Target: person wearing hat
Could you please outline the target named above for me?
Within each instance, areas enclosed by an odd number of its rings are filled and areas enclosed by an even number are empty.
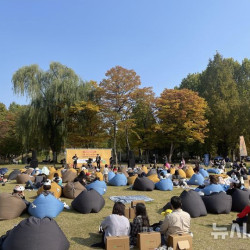
[[[25,188],[24,187],[20,185],[16,185],[13,190],[12,195],[22,199],[23,201],[26,205],[27,208],[30,204],[30,202],[28,202],[25,198],[24,192]]]
[[[51,187],[51,180],[47,179],[43,184],[43,189],[45,190],[41,193],[45,196],[46,196],[50,194],[52,194],[54,197],[54,192],[50,191]]]

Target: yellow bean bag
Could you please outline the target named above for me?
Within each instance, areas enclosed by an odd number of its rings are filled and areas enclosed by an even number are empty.
[[[48,179],[52,180],[54,178],[54,174],[57,173],[58,173],[59,177],[62,177],[62,174],[60,169],[57,170],[53,172],[50,172],[49,177],[48,175]]]
[[[148,172],[148,170],[146,166],[143,166],[142,169],[143,173],[144,171],[146,175]]]
[[[175,174],[176,169],[174,168],[170,168],[170,174],[173,175]]]
[[[58,198],[60,198],[62,194],[62,190],[61,186],[59,186],[56,182],[52,182],[51,185],[51,189],[49,191],[53,192],[55,197]],[[39,188],[37,192],[37,195],[41,194],[44,190],[43,187],[43,186]]]
[[[128,178],[128,185],[133,185],[134,183],[134,182],[138,176],[137,173],[136,175],[129,177]]]
[[[95,175],[97,177],[101,180],[99,181],[103,181],[103,174],[100,172],[96,172]]]
[[[178,169],[178,172],[181,178],[186,178],[186,174],[182,169]]]
[[[159,182],[161,180],[159,179],[157,174],[154,174],[146,177],[155,183]]]
[[[193,169],[190,165],[186,170],[186,172],[185,170],[186,176],[187,178],[191,178],[194,173]]]
[[[49,167],[50,173],[55,172],[56,172],[56,169],[52,166]]]

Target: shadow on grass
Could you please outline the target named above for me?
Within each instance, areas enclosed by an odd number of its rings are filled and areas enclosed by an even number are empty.
[[[91,247],[92,244],[98,243],[102,241],[102,234],[94,233],[89,233],[89,237],[88,238],[72,237],[71,240],[72,240],[78,244],[84,246]],[[96,248],[103,249],[102,247],[94,247]],[[92,248],[94,248],[93,246]]]

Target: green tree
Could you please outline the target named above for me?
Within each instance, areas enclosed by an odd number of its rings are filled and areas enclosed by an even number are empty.
[[[170,163],[176,145],[181,144],[190,144],[196,141],[203,143],[205,138],[205,135],[207,131],[207,126],[208,122],[205,118],[205,114],[207,106],[206,102],[203,98],[199,97],[197,93],[190,90],[185,89],[177,90],[165,89],[161,94],[156,103],[157,109],[157,116],[159,121],[156,127],[156,130],[161,133],[162,141],[168,142],[170,145],[169,159]]]
[[[57,162],[57,154],[61,149],[64,144],[64,142],[67,132],[68,113],[71,105],[79,98],[78,89],[81,83],[79,77],[75,74],[73,70],[59,63],[54,62],[50,64],[49,70],[44,71],[36,65],[26,66],[21,68],[16,72],[14,74],[12,80],[14,88],[14,92],[18,94],[25,95],[31,100],[27,116],[29,120],[29,124],[28,128],[31,132],[32,135],[38,135],[40,143],[45,147],[49,147],[53,153],[53,160]]]

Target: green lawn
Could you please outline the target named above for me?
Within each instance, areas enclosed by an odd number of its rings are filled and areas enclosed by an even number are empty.
[[[72,209],[68,210],[65,210],[55,219],[67,237],[70,243],[70,249],[92,249],[89,245],[100,241],[100,234],[98,234],[98,227],[100,223],[105,217],[111,213],[113,205],[113,203],[109,198],[110,196],[119,195],[136,195],[141,194],[146,195],[155,200],[146,204],[151,224],[155,223],[164,218],[160,215],[161,209],[170,199],[174,195],[178,195],[184,190],[181,188],[175,188],[172,192],[155,190],[151,192],[141,192],[130,190],[126,187],[116,187],[108,186],[107,192],[104,197],[106,203],[104,208],[98,214],[80,214]],[[214,215],[210,214],[204,217],[196,218],[191,220],[191,230],[194,234],[193,241],[193,249],[199,250],[206,249],[235,249],[239,250],[244,249],[249,249],[249,239],[236,238],[236,232],[234,238],[226,237],[226,240],[219,239],[215,240],[211,235],[212,229],[212,223],[217,223],[217,226],[225,226],[230,230],[231,221],[236,218],[236,213],[232,213],[224,215]],[[29,215],[25,214],[19,218],[7,221],[0,221],[0,235],[4,234],[4,233]],[[11,192],[17,181],[13,181],[5,186],[0,186],[0,192]],[[30,201],[34,200],[36,193],[35,191],[26,191],[26,199]],[[19,165],[10,165],[12,166],[7,166],[10,170],[23,167]],[[61,199],[70,205],[72,200],[64,198]]]

